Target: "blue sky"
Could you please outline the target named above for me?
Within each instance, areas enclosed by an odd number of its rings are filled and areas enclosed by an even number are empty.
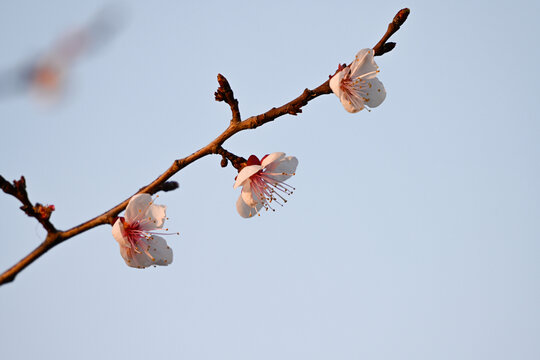
[[[15,282],[0,288],[0,355],[7,359],[69,359],[173,357],[183,359],[536,359],[540,358],[539,171],[539,51],[536,45],[538,2],[467,1],[441,2],[424,1],[342,2],[338,5],[323,1],[227,2],[125,1],[126,19],[123,30],[98,52],[81,60],[70,74],[67,96],[51,107],[26,94],[1,101],[0,174],[10,180],[25,175],[31,200],[56,205],[52,220],[61,229],[72,227],[112,207],[163,172],[176,159],[190,154],[224,131],[230,119],[229,107],[213,100],[217,72],[227,77],[239,101],[243,118],[282,104],[325,81],[339,63],[350,62],[359,49],[375,45],[398,9],[409,6],[412,15],[393,39],[398,44],[394,51],[377,59],[388,96],[373,112],[347,113],[333,94],[314,99],[298,117],[286,116],[257,130],[240,133],[223,145],[229,150],[244,157],[282,151],[299,158],[297,173],[289,182],[297,189],[283,209],[245,220],[235,212],[234,168],[220,168],[220,157],[203,158],[174,177],[181,189],[160,195],[158,202],[168,205],[168,227],[182,235],[168,238],[176,259],[171,266],[140,271],[126,267],[108,226],[99,227],[58,246],[21,273]],[[0,69],[8,69],[46,48],[67,30],[87,22],[106,2],[9,1],[0,4]],[[6,270],[40,243],[44,231],[19,210],[16,200],[4,194],[0,199],[3,249],[0,253],[0,267]]]

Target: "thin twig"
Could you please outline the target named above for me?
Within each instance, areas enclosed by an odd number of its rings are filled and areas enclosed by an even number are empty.
[[[222,156],[222,161],[221,165],[222,167],[226,167],[227,166],[227,162],[230,161],[234,168],[235,167],[239,172],[246,161],[246,159],[242,157],[237,156],[226,150],[222,147],[220,145],[217,149],[216,153]]]
[[[225,101],[230,106],[232,114],[232,118],[231,122],[237,123],[241,121],[241,118],[237,99],[234,98],[234,94],[226,78],[223,75],[219,74],[217,76],[219,87],[215,93],[215,97],[216,101]]]
[[[392,22],[388,26],[387,31],[381,39],[373,48],[375,56],[380,56],[390,51],[395,47],[396,43],[391,42],[387,44],[387,40],[396,32],[397,32],[406,20],[411,11],[407,7],[399,11],[395,16]]]
[[[34,206],[29,199],[26,189],[26,181],[23,175],[19,180],[14,180],[12,185],[0,175],[0,187],[4,192],[13,196],[19,200],[23,205],[19,208],[22,210],[30,217],[35,218],[44,228],[48,233],[53,233],[57,231],[49,219],[50,215],[46,216],[38,210],[44,207],[40,204],[37,204]]]

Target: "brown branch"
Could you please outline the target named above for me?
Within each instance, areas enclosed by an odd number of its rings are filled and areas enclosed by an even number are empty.
[[[227,102],[231,108],[233,118],[226,130],[207,145],[188,156],[174,161],[172,165],[162,174],[153,181],[116,206],[96,217],[65,231],[57,231],[48,219],[40,219],[31,212],[33,208],[26,194],[24,178],[11,184],[0,176],[0,186],[5,192],[14,196],[23,202],[23,210],[30,216],[35,217],[46,229],[48,233],[44,242],[28,255],[11,268],[0,275],[0,285],[13,281],[18,273],[50,249],[68,239],[95,227],[106,224],[112,224],[119,213],[125,209],[132,196],[138,193],[146,193],[153,194],[175,185],[164,185],[176,182],[167,182],[171,177],[185,167],[201,158],[211,154],[219,154],[225,159],[231,160],[236,167],[245,159],[237,157],[222,148],[223,143],[238,132],[249,129],[254,129],[279,117],[287,114],[296,115],[302,112],[302,107],[319,96],[332,93],[328,80],[312,90],[305,89],[302,94],[293,100],[277,108],[273,108],[262,114],[250,117],[245,120],[241,120],[237,101],[228,82],[223,75],[218,75],[219,87],[215,94],[216,100]],[[394,18],[393,22],[389,24],[387,32],[374,48],[376,55],[381,55],[391,50],[395,44],[386,42],[399,28],[406,19],[409,13],[409,9],[401,9]]]
[[[64,240],[58,240],[59,232],[55,233],[49,233],[44,241],[40,245],[24,258],[13,266],[4,272],[0,277],[0,285],[7,283],[12,282],[19,273],[45,253],[56,245],[60,244]]]
[[[235,98],[232,90],[226,78],[223,75],[219,74],[217,76],[219,87],[215,93],[215,101],[225,101],[230,106],[232,113],[233,117],[231,121],[237,123],[241,121],[241,119],[238,102]]]
[[[19,200],[23,205],[19,208],[22,210],[30,217],[35,218],[44,228],[49,233],[53,233],[57,231],[49,219],[51,210],[47,213],[44,206],[38,203],[34,206],[29,199],[26,189],[26,182],[23,175],[19,180],[14,180],[12,185],[0,175],[0,187],[4,192],[13,196]]]
[[[380,56],[390,51],[395,47],[396,43],[391,42],[387,44],[387,40],[396,32],[397,32],[406,20],[410,12],[409,8],[404,8],[399,11],[395,16],[392,22],[388,26],[387,31],[381,39],[373,48],[375,56]]]
[[[175,190],[179,188],[179,186],[178,182],[174,181],[167,181],[156,187],[155,192],[155,193],[160,191],[167,192]]]
[[[243,166],[246,162],[246,159],[242,157],[236,156],[236,155],[229,152],[223,148],[224,147],[219,146],[216,151],[216,153],[222,156],[222,160],[221,165],[222,167],[226,167],[229,160],[233,166],[234,167],[239,171],[240,171]]]

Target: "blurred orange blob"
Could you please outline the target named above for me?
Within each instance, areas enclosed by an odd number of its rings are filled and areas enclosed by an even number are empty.
[[[44,65],[36,68],[35,71],[34,76],[32,80],[33,86],[37,89],[41,91],[50,92],[54,92],[58,91],[61,85],[61,75],[59,69],[53,66],[48,65]]]
[[[69,74],[76,63],[84,57],[93,53],[107,43],[119,29],[122,24],[122,9],[115,7],[106,7],[96,14],[87,24],[67,33],[41,54],[18,66],[12,70],[0,73],[0,99],[6,96],[19,94],[29,90],[40,98],[46,100],[59,100],[65,93],[66,83],[69,79]]]

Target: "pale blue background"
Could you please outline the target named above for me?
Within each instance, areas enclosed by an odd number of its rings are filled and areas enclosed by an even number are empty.
[[[314,100],[299,117],[286,116],[255,131],[240,133],[224,145],[241,156],[281,151],[299,157],[298,174],[289,182],[298,189],[283,209],[246,221],[235,213],[234,168],[220,169],[218,156],[205,158],[175,176],[181,190],[161,194],[158,202],[168,205],[169,227],[182,235],[168,238],[176,256],[172,266],[141,271],[126,267],[107,225],[59,245],[19,275],[15,282],[0,288],[0,358],[5,359],[95,359],[99,358],[246,359],[540,359],[539,99],[538,1],[409,1],[263,1],[207,1],[203,3],[172,1],[126,1],[126,26],[105,48],[74,67],[68,96],[57,106],[44,106],[27,94],[0,103],[0,174],[11,180],[25,174],[31,200],[56,205],[52,220],[63,230],[109,209],[165,170],[175,158],[184,157],[209,142],[226,127],[231,116],[227,105],[213,101],[218,71],[229,79],[246,117],[284,103],[326,80],[340,62],[349,62],[360,48],[374,46],[399,8],[411,7],[409,20],[393,39],[399,43],[394,51],[377,59],[388,95],[381,107],[354,115],[346,113],[333,94]],[[106,2],[52,1],[5,1],[0,4],[0,69],[9,68],[48,46],[66,30],[85,22]],[[4,271],[39,244],[44,231],[19,210],[16,199],[0,193],[1,235],[0,267]]]

